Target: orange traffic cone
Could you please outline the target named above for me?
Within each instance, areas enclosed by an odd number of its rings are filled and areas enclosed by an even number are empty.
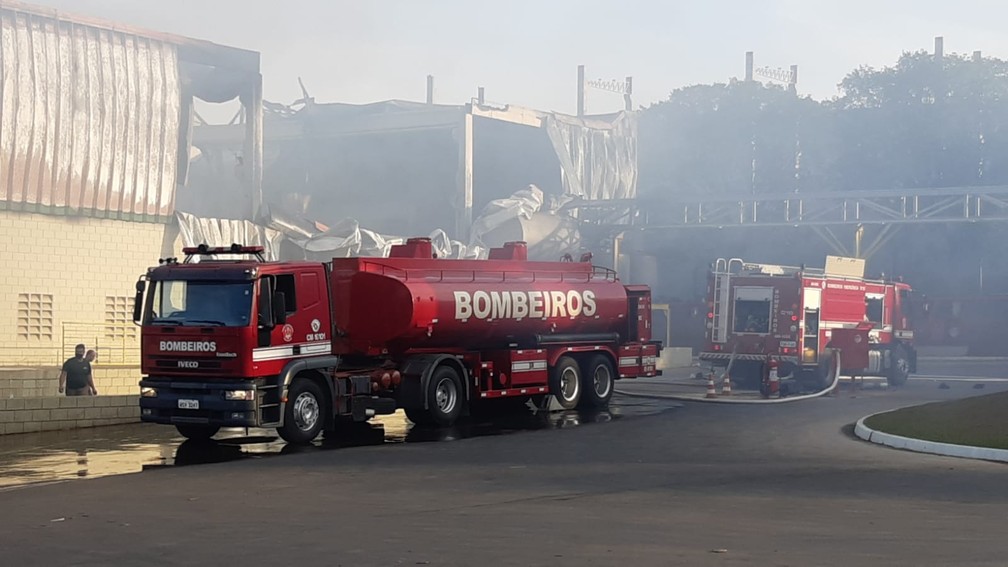
[[[731,386],[730,375],[726,372],[723,384],[722,391],[722,395],[727,396],[731,396]]]
[[[712,371],[708,376],[706,398],[716,398],[717,394],[714,383],[714,375]]]

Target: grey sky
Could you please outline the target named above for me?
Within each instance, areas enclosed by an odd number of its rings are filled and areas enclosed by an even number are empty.
[[[818,2],[811,0],[711,0],[704,2],[670,2],[623,0],[513,0],[506,2],[447,0],[305,0],[280,2],[225,0],[33,0],[37,4],[250,49],[262,52],[266,99],[287,103],[301,96],[296,80],[300,75],[316,100],[362,103],[393,98],[423,100],[427,73],[436,76],[436,101],[459,104],[476,95],[477,86],[485,86],[488,100],[567,112],[575,111],[576,66],[586,64],[588,79],[634,77],[635,104],[646,104],[665,98],[672,89],[693,84],[720,82],[743,74],[745,50],[755,51],[756,67],[799,65],[799,91],[819,99],[832,97],[842,76],[859,65],[880,67],[894,63],[902,51],[932,50],[934,35],[945,36],[945,52],[968,53],[981,49],[985,55],[1008,58],[1008,44],[1000,27],[1008,15],[1008,3],[991,0],[965,0],[955,3],[933,0],[857,0]],[[592,90],[588,96],[588,112],[612,111],[622,106],[621,96]]]

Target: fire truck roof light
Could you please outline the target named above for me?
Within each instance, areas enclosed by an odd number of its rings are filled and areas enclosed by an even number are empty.
[[[238,244],[233,244],[228,247],[210,247],[204,243],[194,247],[187,247],[183,248],[183,252],[188,255],[197,255],[234,254],[261,254],[265,251],[263,246],[245,246]]]

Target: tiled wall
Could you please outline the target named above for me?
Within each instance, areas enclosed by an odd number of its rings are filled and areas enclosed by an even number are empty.
[[[139,422],[139,395],[134,395],[125,396],[61,397],[15,398],[0,400],[0,435],[66,429],[70,429]]]
[[[0,210],[0,267],[0,340],[0,367],[23,366],[57,366],[71,353],[74,343],[85,342],[91,348],[97,346],[99,362],[123,364],[138,357],[137,329],[131,323],[132,300],[136,279],[162,255],[167,225],[83,217],[57,216]]]

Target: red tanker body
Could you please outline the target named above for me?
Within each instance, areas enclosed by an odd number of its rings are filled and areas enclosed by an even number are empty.
[[[617,334],[626,327],[627,291],[611,271],[593,269],[589,264],[512,262],[502,260],[480,261],[457,261],[450,269],[433,271],[416,261],[392,258],[333,260],[332,292],[335,303],[346,307],[334,311],[337,336],[335,351],[339,354],[397,352],[428,348],[468,349],[516,344],[525,348],[536,345],[536,337],[555,335]]]
[[[428,239],[413,239],[394,248],[389,258],[339,258],[328,264],[304,262],[221,261],[216,256],[259,254],[260,249],[244,247],[187,249],[191,257],[182,265],[173,260],[150,270],[138,285],[136,320],[143,325],[141,418],[145,421],[175,424],[186,437],[209,437],[223,426],[275,426],[287,441],[307,442],[342,418],[364,419],[403,408],[413,422],[449,425],[484,399],[536,397],[541,404],[554,397],[562,408],[607,406],[616,379],[659,375],[655,365],[660,344],[651,340],[650,291],[646,286],[624,286],[613,271],[592,266],[590,262],[528,262],[524,243],[512,243],[491,251],[489,260],[434,259]]]

